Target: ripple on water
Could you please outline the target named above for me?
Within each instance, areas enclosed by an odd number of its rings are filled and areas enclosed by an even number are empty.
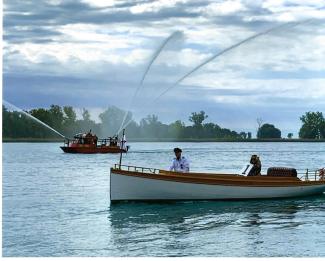
[[[62,153],[58,147],[62,144],[26,143],[4,143],[3,151],[3,256],[220,256],[271,256],[325,256],[325,196],[279,200],[223,201],[196,201],[160,203],[128,203],[109,205],[109,168],[118,161],[118,155],[72,155]],[[173,156],[172,147],[183,147],[184,155],[190,159],[192,171],[221,172],[237,172],[249,159],[251,154],[260,154],[264,173],[269,166],[290,166],[299,169],[319,167],[319,162],[325,162],[325,149],[323,144],[316,143],[133,143],[129,153],[124,156],[124,164],[163,168],[167,168]]]

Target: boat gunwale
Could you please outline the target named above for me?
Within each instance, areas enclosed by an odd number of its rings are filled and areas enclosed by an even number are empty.
[[[118,147],[103,147],[105,146],[99,147],[101,146],[93,147],[74,147],[60,146],[61,149],[66,153],[75,153],[86,154],[105,153],[114,153],[116,154],[121,153],[121,149]],[[123,148],[122,153],[126,153],[126,149],[125,151]]]
[[[234,186],[265,187],[283,187],[302,186],[306,186],[325,185],[325,180],[321,180],[311,181],[312,180],[304,181],[295,177],[276,177],[263,175],[257,176],[245,176],[237,174],[229,174],[187,173],[172,172],[163,170],[159,170],[158,174],[134,171],[118,169],[119,168],[111,168],[111,174],[117,174],[136,177],[176,182],[187,183],[214,185]]]

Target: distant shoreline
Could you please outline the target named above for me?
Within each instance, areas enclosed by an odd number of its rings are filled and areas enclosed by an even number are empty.
[[[155,139],[149,138],[148,139],[144,138],[136,138],[138,139],[132,138],[134,139],[129,139],[126,141],[133,142],[325,142],[325,139],[319,139],[321,140],[313,139],[285,139],[287,138],[279,139],[237,139],[239,140],[233,139],[181,139],[163,138],[159,138]],[[30,138],[14,138],[16,139],[10,138],[3,138],[2,142],[5,143],[15,143],[24,142],[33,143],[37,142],[52,143],[62,142],[63,144],[63,139],[56,139],[58,138],[52,139]]]

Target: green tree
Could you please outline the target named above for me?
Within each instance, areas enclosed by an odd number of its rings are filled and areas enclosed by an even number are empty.
[[[76,121],[76,114],[73,108],[74,107],[68,106],[64,106],[63,109],[65,116],[65,122],[71,125],[72,124]]]
[[[281,131],[279,129],[275,128],[275,126],[271,124],[265,123],[259,129],[257,133],[257,138],[261,139],[272,138],[281,138]]]
[[[125,113],[125,111],[118,108],[114,106],[110,106],[112,107],[108,107],[105,111],[100,114],[99,115],[102,125],[101,124],[102,132],[103,134],[111,136],[117,134],[118,131],[121,126]],[[129,122],[132,118],[132,113],[128,112],[125,122],[125,123]]]
[[[2,128],[3,132],[2,133],[3,137],[10,137],[10,128],[9,126],[11,125],[10,116],[11,114],[8,110],[3,104],[2,107]]]
[[[306,112],[305,115],[301,116],[300,119],[301,120],[303,124],[301,128],[300,127],[299,136],[300,138],[309,139],[316,139],[325,138],[325,120],[323,116],[322,112]]]
[[[149,115],[145,118],[139,124],[134,121],[130,121],[132,115],[130,112],[127,116],[126,122],[130,122],[126,129],[128,137],[137,138],[191,138],[196,139],[201,138],[226,139],[236,139],[245,138],[245,132],[238,133],[222,127],[214,123],[203,123],[207,116],[203,111],[191,114],[190,119],[193,124],[192,126],[186,126],[182,121],[178,120],[168,125],[159,121],[157,115]],[[125,112],[117,107],[110,107],[99,115],[102,123],[97,123],[92,119],[88,110],[83,109],[82,114],[82,119],[77,119],[74,109],[70,106],[61,107],[57,105],[53,105],[48,109],[42,108],[32,109],[29,113],[46,124],[67,136],[70,137],[79,132],[85,132],[91,130],[99,136],[103,138],[115,134],[120,126]],[[58,135],[46,128],[42,125],[26,116],[20,112],[14,111],[9,111],[3,105],[3,137],[8,138],[58,138]]]
[[[179,138],[183,137],[184,133],[185,124],[179,120],[176,121],[172,123],[168,126],[168,137],[173,138]]]
[[[58,105],[51,105],[49,110],[48,111],[50,115],[51,116],[49,116],[53,124],[51,127],[60,131],[62,131],[63,124],[64,120],[64,114],[62,108]]]
[[[75,124],[74,131],[75,129],[74,133],[83,133],[87,131],[92,130],[93,133],[97,134],[97,136],[99,136],[101,135],[100,130],[100,124],[96,124],[91,118],[91,116],[88,110],[84,108],[82,110],[82,119],[80,120],[76,120],[74,126]]]
[[[287,139],[292,139],[293,135],[293,133],[288,133],[287,137],[289,138]]]
[[[127,137],[132,138],[139,138],[140,136],[140,128],[138,124],[134,121],[132,120],[125,129],[126,129]]]
[[[204,111],[201,111],[197,113],[196,112],[192,112],[190,118],[189,116],[189,121],[193,123],[193,127],[192,125],[191,128],[187,128],[186,132],[189,137],[192,138],[200,138],[205,137],[205,131],[202,123],[208,117],[205,113]],[[210,129],[211,131],[211,126],[209,126]]]
[[[202,127],[202,124],[205,119],[208,118],[208,114],[207,116],[204,111],[200,111],[199,113],[193,112],[192,111],[190,118],[189,116],[189,121],[192,122],[193,122],[193,126],[196,127]]]
[[[37,108],[39,109],[33,109],[29,111],[29,115],[30,114],[41,121],[49,125],[50,127],[54,127],[53,120],[52,121],[50,113],[47,109],[41,108]]]
[[[199,135],[207,138],[215,138],[216,136],[216,125],[213,123],[207,123],[203,125],[203,131],[202,135]]]
[[[64,106],[63,109],[64,115],[64,119],[63,126],[65,135],[67,135],[71,137],[77,132],[78,132],[78,129],[76,127],[76,121],[77,117],[73,107],[69,106]]]
[[[242,139],[246,139],[247,137],[247,133],[245,132],[240,132],[239,134]]]
[[[58,135],[54,133],[47,128],[36,122],[35,121],[28,118],[24,115],[25,116],[21,116],[19,122],[24,121],[23,125],[25,130],[23,138],[24,137],[50,138],[53,137],[58,138]],[[61,120],[52,115],[50,110],[42,108],[31,109],[28,113],[30,114],[34,117],[43,122],[54,129],[59,130],[57,131],[62,132],[62,122],[60,123]],[[59,106],[54,108],[53,107],[52,113],[55,114],[60,115],[61,108]]]
[[[90,116],[91,118],[89,111],[87,109],[83,108],[82,111],[82,119],[85,121],[91,121]]]
[[[147,137],[154,138],[162,138],[167,136],[168,130],[168,126],[164,124],[163,124],[158,120],[158,116],[154,115],[149,115],[145,118],[141,120],[140,124],[141,132],[142,137],[149,138]]]

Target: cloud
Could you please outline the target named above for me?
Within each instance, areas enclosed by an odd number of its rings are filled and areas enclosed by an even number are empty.
[[[237,12],[245,11],[247,10],[245,6],[243,5],[241,1],[237,0],[231,0],[229,1],[219,2],[215,3],[211,3],[205,7],[202,7],[200,11],[201,11],[207,15],[210,16],[217,16],[221,15],[223,16],[236,13]]]
[[[145,3],[137,4],[130,8],[130,12],[133,14],[146,13],[156,13],[162,10],[162,9],[171,8],[175,7],[179,2],[181,3],[185,3],[188,1],[180,0],[159,0],[157,1]]]
[[[206,109],[212,118],[230,126],[236,127],[226,116],[237,112],[236,121],[239,127],[246,123],[240,118],[257,117],[259,112],[268,118],[282,122],[291,121],[296,129],[300,114],[313,108],[323,111],[325,67],[325,30],[323,26],[325,11],[322,1],[310,0],[301,2],[297,0],[265,1],[233,0],[217,1],[134,1],[60,0],[32,1],[5,0],[4,5],[4,37],[3,60],[4,97],[22,107],[44,106],[53,103],[74,105],[79,108],[88,107],[95,111],[110,104],[126,108],[133,93],[137,87],[151,55],[172,32],[182,31],[185,38],[181,41],[172,43],[164,50],[153,65],[146,79],[137,103],[146,108],[136,116],[154,112],[168,122],[178,115],[186,120],[190,111]],[[155,105],[147,103],[193,68],[214,54],[248,37],[288,21],[300,21],[299,23],[258,38],[214,60],[199,70],[169,92]],[[274,113],[280,107],[288,113],[281,115]],[[89,99],[88,90],[91,90],[96,99]]]

